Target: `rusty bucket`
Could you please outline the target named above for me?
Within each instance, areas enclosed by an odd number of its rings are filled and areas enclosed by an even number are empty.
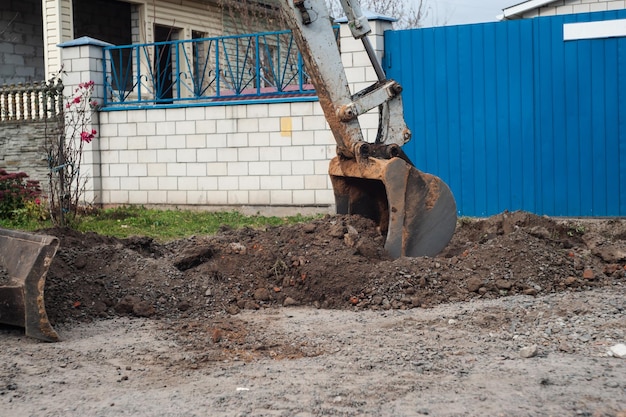
[[[419,171],[408,161],[397,156],[389,159],[369,158],[363,160],[335,158],[331,160],[329,172],[333,186],[338,214],[358,214],[371,219],[378,223],[381,231],[386,236],[385,249],[394,258],[402,257],[433,256],[440,252],[449,242],[456,228],[456,203],[448,186],[439,177]]]
[[[49,322],[45,307],[44,294],[46,275],[59,246],[59,240],[55,237],[4,229],[0,229],[0,323],[16,326],[24,327],[27,336],[46,341],[59,341],[58,335]]]

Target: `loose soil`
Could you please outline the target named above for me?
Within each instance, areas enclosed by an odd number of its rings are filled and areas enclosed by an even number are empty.
[[[191,416],[323,416],[487,415],[524,416],[555,415],[626,416],[626,361],[609,352],[626,340],[626,219],[557,219],[520,212],[507,212],[485,219],[460,219],[450,245],[436,257],[389,259],[383,249],[384,239],[371,221],[357,216],[329,216],[301,224],[263,229],[223,229],[217,234],[161,243],[145,237],[121,239],[63,229],[41,231],[59,237],[61,244],[48,273],[45,300],[48,316],[64,341],[50,345],[25,338],[20,329],[0,327],[0,364],[0,414],[12,416],[101,415]]]

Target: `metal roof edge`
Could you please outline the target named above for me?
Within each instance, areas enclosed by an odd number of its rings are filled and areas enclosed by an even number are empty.
[[[530,0],[523,2],[503,9],[502,14],[497,17],[501,20],[521,18],[521,15],[531,10],[539,8],[548,4],[556,2],[558,0]]]

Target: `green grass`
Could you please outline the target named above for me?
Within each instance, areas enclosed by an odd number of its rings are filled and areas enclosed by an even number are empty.
[[[285,217],[247,216],[235,211],[219,212],[211,212],[180,210],[164,210],[148,209],[140,207],[121,207],[112,209],[100,210],[88,215],[81,216],[75,228],[82,232],[95,232],[99,234],[123,238],[135,235],[148,236],[160,241],[166,241],[194,235],[201,235],[214,234],[222,226],[237,228],[244,227],[261,228],[272,226],[292,224],[307,221],[314,218],[300,215]],[[12,221],[0,219],[0,227],[30,231],[51,227],[53,223],[30,220]]]

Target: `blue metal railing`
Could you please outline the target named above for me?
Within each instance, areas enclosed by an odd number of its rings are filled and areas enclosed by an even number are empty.
[[[317,96],[304,69],[302,59],[290,31],[280,31],[252,34],[228,36],[121,46],[111,46],[103,48],[103,62],[105,77],[105,89],[104,108],[113,108],[122,106],[189,105],[193,103],[223,104],[229,101],[281,99],[298,100],[310,100]]]

